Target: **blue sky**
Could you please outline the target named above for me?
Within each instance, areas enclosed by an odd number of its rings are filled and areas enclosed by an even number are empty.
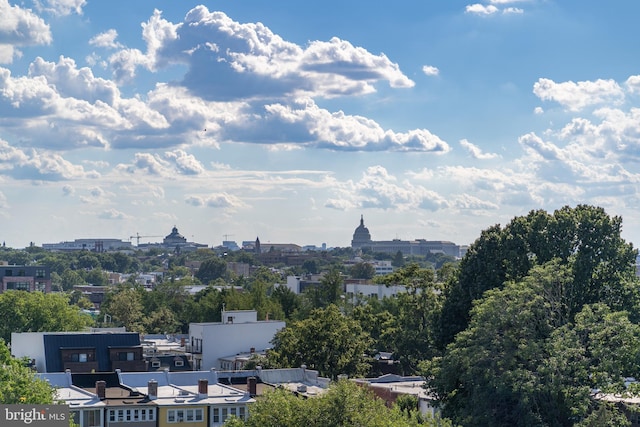
[[[454,1],[338,2],[190,1],[0,0],[0,220],[3,224],[0,240],[13,247],[85,238],[128,238],[133,235],[164,236],[176,225],[182,234],[195,242],[218,245],[224,238],[269,242],[347,246],[362,214],[374,240],[425,238],[470,245],[486,227],[539,208],[552,211],[565,205],[594,204],[623,217],[623,236],[640,245],[639,210],[640,101],[639,2],[512,0]]]

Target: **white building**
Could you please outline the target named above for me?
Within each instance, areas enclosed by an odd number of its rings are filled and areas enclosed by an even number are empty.
[[[374,297],[380,300],[386,297],[391,297],[399,293],[406,292],[406,287],[397,285],[389,286],[382,284],[372,284],[350,283],[346,283],[346,294],[348,299],[354,302],[369,297]]]
[[[256,310],[238,310],[236,311],[222,311],[222,322],[198,323],[191,323],[189,327],[189,348],[193,356],[194,369],[198,370],[215,368],[220,369],[220,359],[232,354],[248,352],[252,349],[261,352],[271,347],[271,342],[277,332],[286,326],[284,321],[274,320],[258,321]]]

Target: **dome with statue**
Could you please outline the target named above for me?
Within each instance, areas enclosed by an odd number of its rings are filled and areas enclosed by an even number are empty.
[[[361,214],[361,218],[359,226],[355,230],[353,235],[353,239],[351,243],[352,248],[357,249],[355,248],[360,248],[364,246],[370,245],[372,241],[370,233],[368,229],[364,224],[363,216]]]

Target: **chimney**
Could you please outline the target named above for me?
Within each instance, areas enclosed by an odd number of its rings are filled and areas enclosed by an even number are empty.
[[[204,398],[208,397],[208,380],[206,379],[199,379],[198,382],[198,397],[200,398]]]
[[[257,378],[253,376],[247,378],[247,388],[249,393],[251,397],[255,397],[257,394]]]
[[[148,383],[148,396],[149,400],[156,400],[158,396],[158,385],[157,381],[151,379]]]
[[[106,381],[101,380],[96,382],[96,394],[100,400],[102,400],[106,399]]]

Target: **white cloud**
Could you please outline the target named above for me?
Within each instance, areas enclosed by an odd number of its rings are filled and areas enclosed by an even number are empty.
[[[182,83],[193,92],[217,99],[268,97],[302,94],[328,97],[365,94],[375,91],[374,84],[379,81],[387,81],[391,87],[400,88],[413,87],[415,83],[401,72],[398,65],[382,54],[375,55],[344,40],[333,38],[328,41],[311,41],[305,48],[284,40],[261,23],[250,23],[242,24],[234,21],[222,12],[211,12],[204,6],[199,6],[188,12],[183,23],[173,24],[162,18],[157,9],[147,23],[143,24],[143,37],[147,46],[146,53],[133,49],[125,49],[111,56],[110,60],[118,80],[126,80],[135,77],[137,67],[142,66],[152,71],[174,63],[186,63],[190,69]],[[213,74],[219,78],[213,79],[207,77]]]
[[[533,91],[536,96],[545,101],[549,100],[557,102],[570,111],[578,111],[588,106],[606,103],[611,103],[616,104],[622,102],[624,95],[622,88],[613,80],[607,80],[599,79],[595,81],[568,82],[558,83],[546,78],[540,78],[534,85]]]
[[[75,190],[73,186],[68,184],[62,187],[63,195],[66,196],[72,196],[75,192]]]
[[[165,152],[165,158],[175,163],[176,169],[181,173],[187,175],[197,175],[201,174],[205,172],[203,165],[192,155],[187,153],[182,150],[175,150],[174,152]]]
[[[86,4],[86,0],[35,0],[36,5],[39,10],[45,11],[52,14],[60,16],[66,16],[75,13],[82,16],[82,9]]]
[[[538,106],[534,108],[534,114],[539,115],[543,114],[544,113],[544,109],[543,108]]]
[[[446,199],[437,193],[422,186],[418,186],[406,181],[398,184],[396,177],[388,173],[387,169],[379,165],[367,168],[361,180],[357,182],[348,181],[343,183],[337,183],[337,192],[340,197],[330,198],[325,202],[325,207],[343,210],[351,208],[375,208],[385,210],[393,209],[399,211],[405,211],[411,209],[422,209],[434,211],[448,207],[449,203]]]
[[[61,155],[44,151],[31,150],[27,152],[12,146],[7,142],[0,139],[0,174],[10,176],[15,179],[19,179],[50,181],[56,181],[73,179],[97,177],[96,172],[85,172],[82,166],[75,165],[64,159]]]
[[[15,47],[22,46],[43,45],[50,44],[52,40],[50,28],[43,19],[34,14],[31,10],[22,8],[17,5],[11,6],[8,0],[0,0],[0,42],[0,63],[11,63],[14,58],[21,56],[21,52]]]
[[[635,76],[631,76],[626,80],[625,84],[627,87],[630,93],[640,93],[640,75],[633,75]]]
[[[498,12],[498,8],[492,5],[484,5],[476,3],[477,4],[467,5],[464,12],[478,15],[490,15],[494,14]]]
[[[191,195],[186,197],[185,202],[191,206],[200,207],[204,206],[214,208],[220,208],[235,209],[247,206],[241,199],[236,196],[225,192],[214,193],[203,196]]]
[[[132,217],[122,212],[112,208],[101,212],[97,216],[102,219],[113,220],[124,220],[132,218]]]
[[[470,153],[473,158],[481,160],[486,160],[495,159],[501,157],[495,153],[484,153],[477,145],[473,144],[465,139],[460,140],[460,145]]]
[[[425,75],[430,76],[435,76],[439,75],[439,70],[437,67],[428,65],[426,65],[422,67],[422,71],[423,71]]]
[[[93,46],[111,49],[116,49],[124,47],[122,44],[116,41],[118,34],[115,29],[110,29],[107,31],[99,34],[93,37],[89,40],[89,44]]]

